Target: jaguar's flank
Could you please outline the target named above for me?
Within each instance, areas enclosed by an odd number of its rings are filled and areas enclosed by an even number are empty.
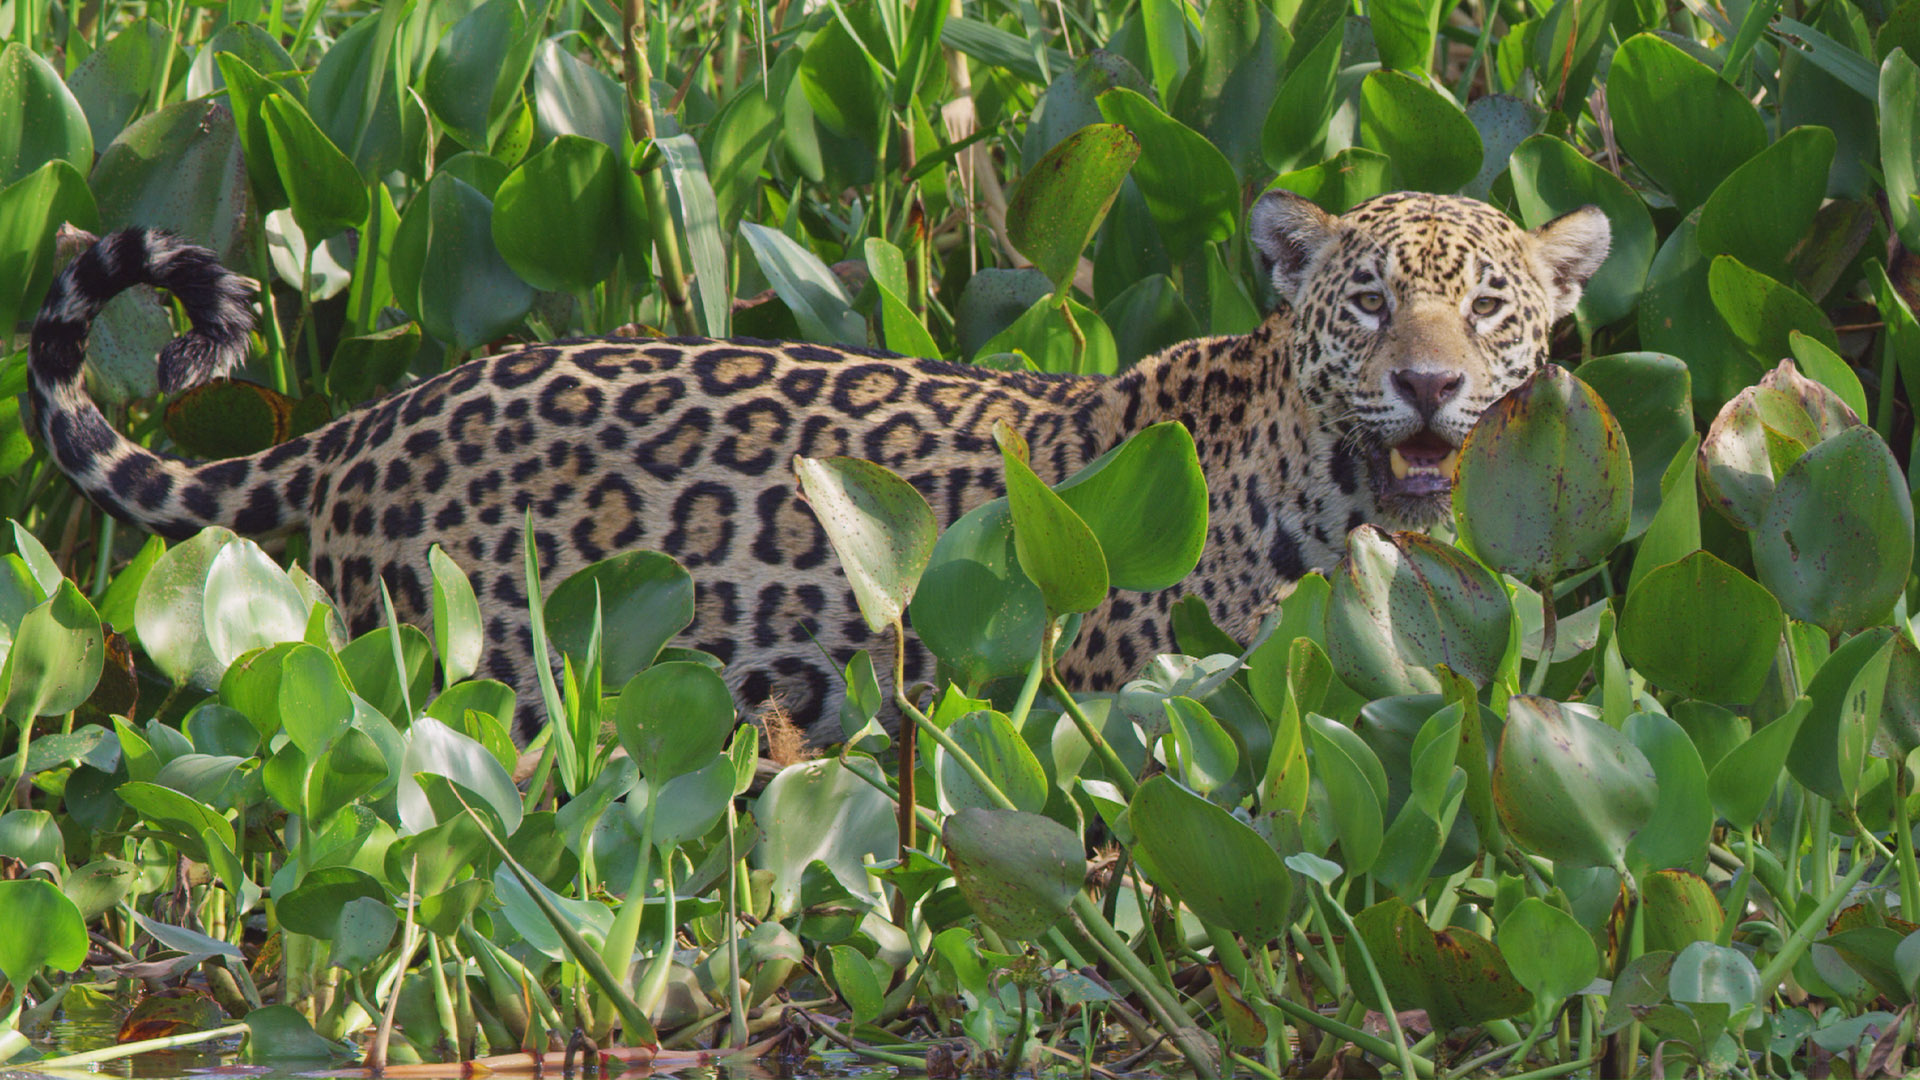
[[[1179,587],[1148,595],[1116,592],[1088,618],[1062,668],[1074,686],[1112,688],[1170,643],[1165,613],[1183,592],[1202,596],[1227,632],[1248,634],[1282,585],[1339,560],[1346,531],[1363,522],[1422,527],[1446,512],[1457,448],[1480,411],[1545,361],[1551,327],[1573,307],[1610,246],[1605,215],[1587,206],[1529,233],[1489,206],[1463,198],[1406,193],[1381,196],[1334,218],[1300,197],[1274,191],[1253,205],[1248,226],[1280,302],[1251,334],[1188,340],[1111,379],[1010,373],[842,347],[743,340],[588,340],[539,345],[463,364],[308,434],[248,457],[199,464],[154,452],[116,433],[82,388],[88,326],[110,296],[141,282],[172,291],[193,327],[159,354],[160,387],[170,393],[234,369],[246,358],[250,283],[221,269],[208,252],[161,233],[131,229],[103,238],[57,277],[32,333],[30,397],[37,430],[54,461],[92,500],[121,518],[175,539],[217,523],[251,535],[307,528],[312,569],[356,634],[380,625],[382,579],[403,619],[430,620],[428,547],[437,541],[467,569],[481,603],[488,640],[482,670],[519,690],[521,738],[538,718],[521,558],[523,510],[529,507],[547,585],[623,549],[654,548],[678,557],[697,580],[696,618],[681,640],[719,656],[743,706],[779,698],[818,742],[838,736],[839,664],[872,641],[825,537],[795,490],[793,456],[865,456],[903,475],[925,495],[943,524],[1004,491],[992,426],[1004,418],[1028,438],[1039,475],[1055,483],[1133,432],[1172,419],[1191,430],[1211,489],[1209,540],[1195,572]],[[930,657],[916,647],[905,663],[909,680],[932,675]]]

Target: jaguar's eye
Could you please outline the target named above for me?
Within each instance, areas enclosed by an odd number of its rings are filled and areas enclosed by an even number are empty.
[[[1492,314],[1500,308],[1501,303],[1498,298],[1490,296],[1482,296],[1477,298],[1472,302],[1471,309],[1474,315],[1484,317]]]
[[[1353,295],[1352,300],[1361,311],[1368,314],[1377,314],[1385,309],[1386,300],[1383,294],[1377,291],[1364,291]]]

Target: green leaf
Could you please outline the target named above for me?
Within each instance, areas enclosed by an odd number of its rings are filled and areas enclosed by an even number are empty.
[[[1550,1003],[1565,1000],[1586,987],[1599,973],[1599,957],[1592,938],[1575,918],[1536,897],[1526,897],[1500,922],[1496,936],[1501,954],[1519,983],[1539,999]]]
[[[657,664],[636,676],[622,688],[613,716],[622,744],[648,781],[657,787],[675,778],[706,766],[719,755],[733,729],[734,699],[717,672],[700,663],[680,661]]]
[[[1007,204],[1007,228],[1010,242],[1054,283],[1056,295],[1064,294],[1072,279],[1081,254],[1104,219],[1125,178],[1143,152],[1140,140],[1119,123],[1089,125],[1055,145],[1024,177]]]
[[[1394,1009],[1422,1008],[1428,1012],[1438,1032],[1525,1012],[1534,1002],[1492,942],[1468,930],[1452,926],[1438,932],[1429,928],[1421,915],[1398,898],[1376,904],[1353,917],[1358,936],[1349,938],[1344,951],[1348,972],[1363,973],[1366,969],[1358,951],[1363,947],[1371,955]],[[1372,1009],[1384,1008],[1369,978],[1354,979],[1352,989]]]
[[[68,76],[67,85],[86,114],[95,147],[111,143],[130,120],[146,108],[162,66],[170,62],[177,73],[183,60],[170,29],[162,22],[149,16],[116,22],[119,28],[98,50],[86,56]]]
[[[1658,800],[1648,824],[1629,842],[1626,863],[1640,881],[1651,872],[1673,867],[1704,868],[1708,845],[1716,820],[1707,792],[1708,777],[1700,754],[1686,731],[1675,721],[1660,713],[1640,712],[1629,716],[1622,730],[1652,764],[1658,786]]]
[[[671,557],[655,551],[629,551],[591,564],[571,574],[557,586],[544,604],[548,636],[557,650],[584,662],[597,605],[603,628],[601,663],[605,685],[621,685],[652,663],[666,643],[692,623],[694,612],[694,585],[692,577]]]
[[[448,687],[475,674],[484,642],[482,618],[470,581],[460,566],[436,543],[429,548],[429,564],[432,581],[433,632],[444,671],[444,682]]]
[[[833,545],[868,626],[877,633],[901,619],[931,555],[939,529],[932,510],[918,490],[890,470],[871,462],[845,457],[822,459],[795,457],[793,466],[802,492]]]
[[[1821,127],[1795,127],[1737,168],[1715,189],[1702,208],[1696,239],[1703,256],[1728,255],[1773,277],[1787,278],[1787,255],[1810,228],[1826,194],[1827,180],[1837,148],[1833,132]],[[1755,213],[1755,207],[1766,207],[1766,213]]]
[[[1251,944],[1265,942],[1285,932],[1292,906],[1293,876],[1270,843],[1231,813],[1184,789],[1163,773],[1139,785],[1127,815],[1138,841],[1138,850],[1151,865],[1148,872],[1204,921],[1241,933]]]
[[[1715,812],[1736,828],[1745,831],[1752,828],[1771,799],[1782,770],[1794,745],[1800,728],[1811,708],[1811,700],[1802,696],[1785,715],[1754,731],[1751,736],[1726,753],[1711,769],[1708,780],[1708,790]]]
[[[1494,797],[1501,821],[1512,839],[1551,859],[1581,865],[1622,867],[1629,842],[1647,823],[1657,804],[1657,779],[1645,755],[1617,730],[1549,699],[1518,695],[1511,698],[1493,777]]]
[[[1491,681],[1507,648],[1511,608],[1504,589],[1493,575],[1459,551],[1417,533],[1386,533],[1368,524],[1348,534],[1346,562],[1336,571],[1326,617],[1327,652],[1342,680],[1373,697],[1441,690],[1436,668],[1442,664],[1477,684]]]
[[[1170,725],[1170,733],[1177,752],[1177,767],[1172,770],[1191,789],[1205,797],[1230,782],[1239,765],[1239,751],[1231,736],[1203,705],[1189,697],[1177,696],[1163,702]]]
[[[1878,85],[1880,159],[1888,206],[1894,227],[1908,251],[1920,251],[1920,173],[1920,67],[1904,49],[1896,49],[1885,57],[1880,69]]]
[[[1788,614],[1834,632],[1859,629],[1883,621],[1900,597],[1912,565],[1914,534],[1913,506],[1900,466],[1878,434],[1866,427],[1853,427],[1820,443],[1786,470],[1752,539],[1757,574]]]
[[[888,349],[901,355],[929,359],[941,359],[941,352],[921,318],[913,313],[906,300],[908,293],[905,259],[900,249],[878,237],[869,237],[863,245],[872,282],[880,295],[882,339]]]
[[[739,226],[763,273],[794,314],[806,339],[823,343],[865,345],[866,327],[835,275],[818,256],[782,232],[745,221]]]
[[[1516,149],[1537,132],[1544,118],[1539,109],[1529,101],[1503,94],[1488,94],[1469,103],[1465,112],[1482,138],[1483,152],[1481,166],[1474,179],[1462,188],[1461,194],[1484,201],[1488,199],[1497,180],[1508,173]],[[1614,244],[1619,241],[1617,224]],[[1592,291],[1590,281],[1585,292]]]
[[[1618,143],[1646,173],[1671,194],[1682,212],[1702,204],[1732,171],[1766,147],[1766,130],[1757,109],[1734,85],[1675,46],[1654,35],[1640,33],[1617,48],[1607,82],[1607,95]]]
[[[1726,401],[1757,379],[1763,370],[1717,314],[1709,280],[1710,262],[1700,254],[1695,239],[1697,216],[1680,223],[1663,243],[1648,270],[1645,290],[1640,299],[1637,322],[1642,347],[1682,358],[1689,368],[1695,413],[1703,419],[1713,416]]]
[[[1787,767],[1806,788],[1844,807],[1851,807],[1857,797],[1865,755],[1874,736],[1892,660],[1891,629],[1876,626],[1851,638],[1824,661],[1806,688],[1812,705],[1795,736]]]
[[[65,221],[91,233],[100,229],[97,210],[83,174],[63,159],[54,159],[0,189],[0,327],[12,327],[31,316],[39,308],[52,281],[55,265],[55,238],[61,224]]]
[[[94,139],[85,113],[56,68],[17,40],[0,50],[0,186],[10,185],[55,159],[64,160],[80,171],[93,168]]]
[[[444,170],[409,204],[395,236],[391,270],[396,302],[416,317],[425,331],[459,351],[469,350],[508,333],[530,309],[534,292],[502,258],[492,239],[492,204],[481,192]]]
[[[1063,502],[1080,517],[1100,544],[1112,587],[1150,593],[1175,585],[1193,570],[1205,542],[1208,522],[1208,493],[1191,434],[1178,422],[1164,422],[1139,431],[1065,480],[1055,490]]]
[[[1859,378],[1848,363],[1831,349],[1806,333],[1795,330],[1789,332],[1789,345],[1794,360],[1805,370],[1807,375],[1831,390],[1863,421],[1869,416],[1866,396]]]
[[[620,230],[608,226],[620,218],[617,187],[621,171],[612,149],[583,135],[562,135],[520,164],[501,184],[494,198],[491,225],[493,240],[507,264],[522,278],[538,289],[582,293],[607,280],[620,254]]]
[[[880,5],[869,0],[836,4],[834,14],[805,47],[798,74],[807,101],[822,124],[837,135],[859,139],[869,146],[877,145],[882,124],[892,122],[887,107],[889,74],[875,61],[874,48],[888,52],[885,42],[889,36],[881,25]]]
[[[1016,550],[1012,517],[1007,499],[996,499],[972,510],[947,527],[936,542],[910,606],[911,624],[923,643],[950,670],[959,686],[971,693],[993,679],[1024,673],[1034,661],[1047,620],[1044,595],[1022,569]]]
[[[947,730],[957,744],[971,756],[989,780],[1021,810],[1037,813],[1044,809],[1049,797],[1046,773],[1033,752],[1005,715],[988,709],[966,713]],[[938,782],[940,807],[950,814],[967,807],[989,809],[1000,806],[942,746],[934,753],[934,773]]]
[[[1483,152],[1480,136],[1470,119],[1454,102],[1420,80],[1396,71],[1381,70],[1369,74],[1361,85],[1360,144],[1383,153],[1392,161],[1394,174],[1402,185],[1415,190],[1444,193],[1455,192],[1474,178],[1480,168]]]
[[[437,43],[419,86],[422,98],[449,135],[469,149],[484,151],[491,146],[493,129],[504,117],[505,106],[514,100],[531,60],[531,51],[516,48],[526,28],[526,19],[517,0],[489,0],[461,16]],[[514,79],[514,53],[527,52]]]
[[[1359,203],[1394,189],[1392,178],[1393,163],[1386,155],[1363,147],[1348,147],[1321,164],[1281,175],[1269,185],[1269,189],[1285,189],[1304,196],[1331,214],[1343,214]]]
[[[995,424],[994,434],[1001,447],[1013,523],[1015,547],[1021,568],[1040,589],[1049,612],[1055,615],[1091,611],[1106,599],[1109,586],[1107,567],[1098,540],[1082,519],[1036,475],[1025,459],[1025,443],[1004,420]]]
[[[1680,359],[1662,353],[1634,352],[1593,358],[1580,365],[1577,376],[1604,401],[1625,434],[1634,474],[1634,496],[1626,539],[1631,539],[1646,531],[1663,502],[1663,477],[1677,453],[1694,433],[1688,369]]]
[[[41,879],[0,880],[0,910],[5,910],[9,932],[0,936],[0,973],[4,973],[17,996],[25,993],[28,980],[46,968],[73,972],[85,961],[89,943],[85,924],[76,906],[55,885]]]
[[[1492,405],[1472,428],[1460,450],[1459,472],[1451,501],[1461,541],[1491,568],[1531,581],[1546,580],[1568,570],[1589,566],[1605,557],[1622,539],[1630,522],[1634,490],[1630,456],[1623,432],[1598,394],[1560,367],[1548,364]]]
[[[220,663],[228,665],[247,651],[286,641],[303,640],[311,606],[288,575],[252,541],[244,538],[221,547],[208,567],[202,616],[209,648]]]
[[[946,819],[941,833],[953,870],[956,884],[981,922],[998,933],[1017,940],[1034,940],[1045,934],[1066,912],[1085,878],[1086,867],[1081,839],[1065,827],[1036,813],[1013,810],[964,808]]]
[[[100,677],[106,655],[99,618],[88,601],[70,581],[62,579],[52,596],[23,617],[3,666],[6,694],[3,715],[23,725],[32,723],[33,717],[68,713],[88,699]]]
[[[1118,367],[1117,347],[1111,332],[1100,315],[1069,297],[1063,307],[1053,296],[1043,296],[1008,326],[983,344],[973,358],[976,364],[984,364],[995,355],[1020,353],[1030,366],[1042,372],[1061,374],[1115,374]],[[1084,343],[1076,338],[1066,316],[1070,313]]]
[[[102,227],[109,230],[132,226],[163,228],[212,249],[225,265],[253,265],[252,231],[257,225],[237,130],[232,115],[222,101],[175,102],[132,123],[103,152],[88,177],[97,202]]]
[[[316,244],[349,227],[366,221],[369,204],[367,190],[350,160],[336,148],[301,107],[288,97],[276,95],[261,102],[261,112],[281,184],[288,196],[293,216],[310,244]]]
[[[1386,775],[1377,757],[1359,736],[1346,726],[1315,713],[1308,713],[1303,721],[1314,773],[1326,788],[1339,841],[1342,862],[1352,874],[1365,874],[1380,856],[1384,832],[1387,791]]]
[[[1369,5],[1367,12],[1382,67],[1424,73],[1429,65],[1439,22],[1445,6],[1433,0],[1385,0]]]
[[[1757,697],[1771,668],[1784,621],[1778,603],[1764,587],[1708,552],[1698,551],[1679,561],[1647,572],[1630,590],[1620,625],[1620,648],[1629,664],[1659,686],[1706,700],[1745,703]]]
[[[1585,286],[1575,314],[1586,331],[1612,323],[1635,311],[1656,249],[1656,233],[1645,203],[1620,179],[1580,153],[1572,144],[1551,135],[1536,135],[1523,141],[1514,151],[1511,168],[1515,195],[1526,226],[1536,230],[1559,216],[1591,203],[1605,211],[1611,231],[1611,245],[1606,259]]]
[[[1344,15],[1338,23],[1325,30],[1310,50],[1301,53],[1302,42],[1296,38],[1295,53],[1298,59],[1290,65],[1265,119],[1262,134],[1262,155],[1268,167],[1281,174],[1297,168],[1324,140],[1327,126],[1339,101],[1336,84],[1344,37]]]
[[[1140,152],[1132,172],[1170,257],[1177,262],[1194,254],[1202,245],[1224,240],[1233,234],[1240,211],[1239,182],[1228,159],[1204,137],[1158,109],[1151,100],[1125,87],[1116,87],[1099,94],[1098,102],[1103,116],[1112,123],[1122,124],[1137,138]]]

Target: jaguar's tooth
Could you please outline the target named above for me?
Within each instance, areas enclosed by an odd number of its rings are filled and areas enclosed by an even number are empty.
[[[1457,480],[1459,461],[1459,452],[1455,450],[1448,453],[1439,464],[1439,469],[1450,481]]]
[[[1390,465],[1392,472],[1396,479],[1405,479],[1409,470],[1409,463],[1396,447],[1390,451]]]

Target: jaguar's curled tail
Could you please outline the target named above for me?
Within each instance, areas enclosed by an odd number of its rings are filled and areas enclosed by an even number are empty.
[[[293,455],[266,454],[207,463],[190,462],[150,450],[116,432],[84,390],[83,365],[91,324],[110,298],[141,283],[167,290],[180,302],[192,324],[190,331],[166,345],[157,356],[160,389],[171,394],[235,370],[245,359],[253,318],[248,306],[255,284],[222,268],[213,252],[161,231],[128,228],[100,239],[65,268],[50,288],[31,333],[29,390],[34,428],[56,465],[94,502],[118,516],[165,536],[186,536],[209,524],[228,525],[242,532],[263,533],[298,525],[304,518],[304,498],[289,488],[300,486],[292,470],[273,467]]]

